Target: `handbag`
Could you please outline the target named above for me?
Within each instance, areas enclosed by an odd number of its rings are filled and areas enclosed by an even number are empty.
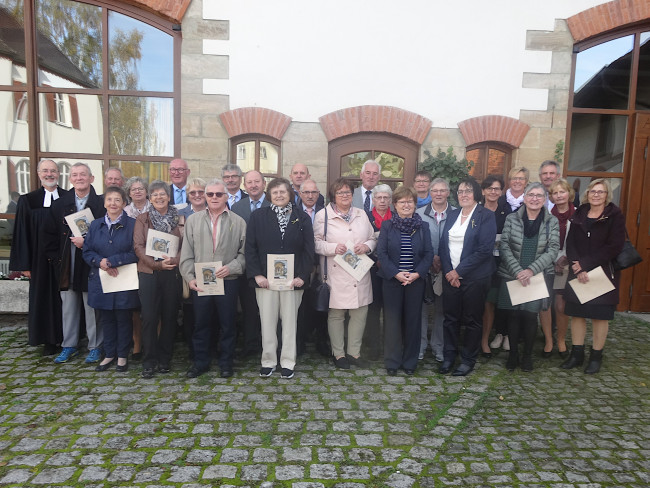
[[[642,258],[631,242],[626,229],[626,238],[622,250],[613,261],[613,267],[615,271],[618,271],[632,267],[642,262]]]
[[[327,256],[325,256],[324,265],[324,269],[321,271],[323,276],[322,282],[318,277],[314,279],[310,288],[313,306],[316,311],[321,312],[326,312],[329,310],[330,292],[330,288],[327,282]],[[328,217],[326,207],[325,209],[324,232],[324,239],[326,239],[327,229],[327,223]]]

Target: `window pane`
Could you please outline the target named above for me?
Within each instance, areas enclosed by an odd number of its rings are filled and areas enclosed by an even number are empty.
[[[593,108],[622,109],[627,108],[631,70],[631,61],[634,35],[612,40],[585,50],[577,55],[574,89],[574,103],[574,107]]]
[[[24,81],[25,75],[25,41],[23,14],[23,0],[17,0],[7,1],[5,0],[0,3],[0,17],[2,20],[2,28],[0,28],[0,46],[2,46],[2,56],[7,58],[12,62],[2,66],[8,71],[0,73],[0,84],[10,85],[12,76],[12,68],[20,72]]]
[[[488,152],[488,166],[487,175],[496,175],[503,176],[505,172],[507,155],[506,153],[497,149],[490,148]]]
[[[102,86],[102,8],[70,0],[36,0],[37,44],[39,62],[39,85],[72,88],[97,88]]]
[[[100,96],[90,95],[49,93],[40,93],[39,98],[39,107],[41,134],[41,151],[87,153],[102,153],[103,143],[102,100]]]
[[[474,149],[466,152],[465,158],[469,161],[473,162],[474,164],[470,170],[470,175],[479,180],[483,179],[484,169],[484,165],[481,156],[481,149]]]
[[[8,156],[0,155],[0,169],[1,173],[0,178],[0,201],[1,202],[0,211],[4,213],[10,200],[11,192],[15,191],[20,194],[24,194],[31,191],[30,184],[30,164],[29,159],[24,156],[18,156],[12,155]]]
[[[572,118],[570,154],[568,165],[569,171],[598,171],[623,172],[623,162],[627,125],[627,116],[599,114],[573,114]]]
[[[29,150],[29,137],[27,119],[27,96],[25,92],[0,92],[0,107],[4,107],[1,111],[3,120],[0,126],[0,150],[8,150],[25,151]]]
[[[374,158],[381,166],[381,178],[399,179],[403,179],[404,175],[404,159],[396,155],[382,152],[375,152]]]
[[[278,155],[279,151],[279,147],[267,142],[261,141],[260,144],[260,172],[264,174],[278,174]]]
[[[580,195],[581,202],[583,201],[584,193],[591,182],[596,177],[582,177],[568,176],[567,180],[575,189],[577,184],[578,190],[575,191]],[[620,200],[622,184],[623,179],[614,178],[610,178],[609,181],[612,187],[612,201],[618,206],[620,206]],[[602,177],[607,177],[607,175],[603,173]]]
[[[238,144],[237,143],[236,164],[241,167],[242,171],[245,172],[255,169],[255,141],[249,141]]]
[[[346,155],[341,158],[341,177],[347,177],[358,178],[360,175],[361,169],[363,165],[367,160],[371,159],[371,152],[359,152],[355,153]]]
[[[109,10],[108,22],[109,30],[110,89],[131,90],[160,91],[173,92],[173,37],[149,25],[137,20]]]
[[[124,154],[158,156],[173,156],[173,99],[167,98],[112,96],[109,100],[110,140],[110,149],[113,154]]]
[[[169,162],[135,161],[110,161],[110,167],[117,167],[121,168],[126,179],[135,176],[141,177],[149,182],[158,179],[158,180],[167,181],[169,180],[169,174],[168,170]]]
[[[650,110],[650,41],[650,32],[645,32],[640,35],[640,52],[636,101],[636,108],[640,110]]]

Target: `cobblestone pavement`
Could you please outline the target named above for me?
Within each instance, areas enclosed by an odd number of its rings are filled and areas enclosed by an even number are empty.
[[[259,378],[257,360],[238,363],[233,378],[221,379],[216,370],[191,381],[183,377],[187,366],[185,349],[179,349],[172,373],[144,381],[135,362],[125,375],[110,371],[98,374],[79,357],[62,366],[39,356],[40,349],[27,347],[24,317],[0,316],[0,485],[22,487],[53,486],[96,487],[218,486],[319,487],[425,487],[452,486],[648,487],[650,483],[650,397],[648,387],[650,364],[650,325],[621,313],[611,326],[602,373],[589,377],[580,370],[564,371],[557,367],[561,360],[536,358],[534,373],[506,372],[504,353],[479,363],[475,371],[466,378],[442,377],[433,371],[437,363],[428,355],[414,376],[387,376],[380,362],[370,368],[339,371],[314,352],[300,358],[295,379]]]

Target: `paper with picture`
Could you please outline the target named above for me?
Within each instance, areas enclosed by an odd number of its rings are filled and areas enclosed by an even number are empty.
[[[65,216],[65,219],[74,237],[85,237],[89,229],[91,222],[95,219],[90,208],[86,208],[78,212]]]
[[[215,262],[195,263],[195,274],[197,287],[204,291],[197,291],[198,296],[224,295],[225,294],[223,278],[219,278],[216,276],[217,270],[223,266],[221,261]]]
[[[294,268],[294,254],[269,254],[267,257],[267,279],[269,283],[269,289],[277,291],[293,290]]]
[[[335,263],[342,267],[345,271],[358,281],[360,281],[375,263],[365,254],[354,254],[354,245],[352,241],[347,241],[346,243],[347,251],[341,255],[337,254],[334,258]]]
[[[146,255],[148,255],[158,259],[164,259],[165,256],[172,258],[176,257],[178,253],[179,239],[177,236],[152,229],[149,229],[147,233],[146,248]]]
[[[139,282],[136,263],[132,263],[115,268],[118,272],[117,276],[112,276],[106,271],[99,269],[99,275],[103,293],[111,293],[123,291],[135,290],[139,290]]]

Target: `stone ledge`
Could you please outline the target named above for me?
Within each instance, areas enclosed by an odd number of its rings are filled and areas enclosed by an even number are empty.
[[[7,313],[24,314],[29,312],[29,281],[22,281],[0,280],[0,313]]]

